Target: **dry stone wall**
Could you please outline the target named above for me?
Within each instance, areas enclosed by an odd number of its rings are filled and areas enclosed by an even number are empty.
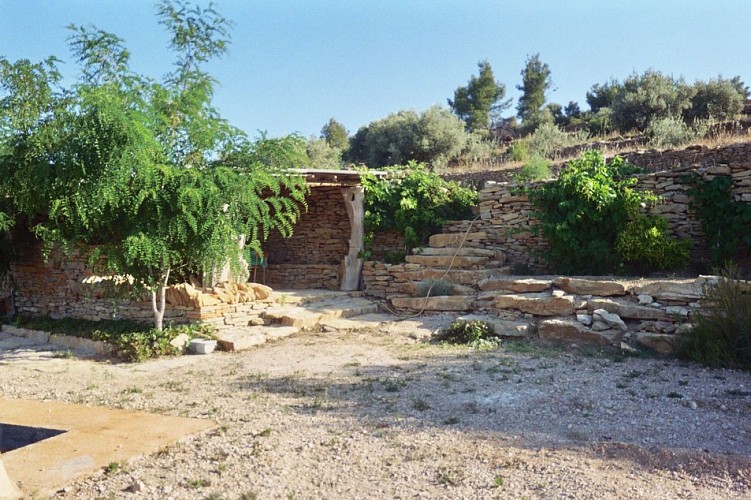
[[[650,172],[637,176],[637,189],[649,189],[662,198],[661,202],[649,211],[666,217],[673,236],[692,239],[691,251],[693,262],[704,262],[708,258],[705,241],[700,222],[689,208],[690,198],[687,193],[689,187],[682,179],[689,174],[697,174],[708,180],[715,176],[722,175],[731,177],[733,181],[732,193],[736,201],[751,202],[751,144],[737,144],[722,148],[710,149],[693,148],[677,151],[631,153],[623,156],[629,161],[646,169]],[[545,270],[541,257],[547,245],[543,237],[531,234],[530,229],[536,222],[530,215],[533,209],[526,196],[518,193],[518,185],[508,182],[488,182],[480,192],[478,209],[480,219],[473,223],[471,231],[484,231],[489,235],[483,244],[486,248],[505,252],[509,265],[529,266],[533,270]],[[470,221],[459,221],[446,224],[443,232],[463,232],[469,227]]]
[[[292,237],[284,239],[277,233],[272,234],[267,242],[263,244],[268,263],[266,274],[266,282],[272,286],[296,289],[315,288],[338,289],[341,281],[339,266],[349,250],[350,225],[343,199],[342,188],[338,186],[313,186],[307,200],[308,208],[296,225]]]

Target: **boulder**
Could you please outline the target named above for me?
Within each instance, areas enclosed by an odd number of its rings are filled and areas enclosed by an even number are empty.
[[[519,321],[503,320],[493,316],[477,314],[470,314],[462,316],[456,318],[456,321],[463,322],[478,321],[482,321],[486,322],[492,326],[494,332],[498,335],[504,337],[526,337],[532,330],[530,323]]]
[[[681,342],[680,336],[674,335],[646,332],[637,332],[635,336],[637,342],[662,354],[672,354]]]
[[[256,300],[265,300],[269,298],[273,292],[273,289],[270,287],[262,284],[256,283],[247,283],[247,285],[253,292],[255,296]]]
[[[574,314],[574,300],[573,296],[557,297],[547,294],[542,293],[538,294],[527,294],[523,295],[517,294],[497,296],[494,302],[495,306],[500,309],[516,309],[539,316],[561,316]]]
[[[609,296],[626,295],[626,288],[620,283],[611,281],[582,279],[563,277],[559,277],[553,280],[553,285],[569,293],[580,295]]]
[[[595,331],[588,328],[575,319],[563,318],[552,318],[543,320],[538,323],[538,332],[540,339],[559,342],[580,342],[601,345],[618,345],[622,337],[623,333],[617,330]]]
[[[178,349],[184,349],[188,345],[190,341],[190,337],[185,333],[181,333],[168,342],[172,346]]]

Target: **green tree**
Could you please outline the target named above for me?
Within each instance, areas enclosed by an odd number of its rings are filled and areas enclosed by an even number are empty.
[[[610,81],[602,85],[598,84],[593,85],[590,90],[586,93],[586,100],[590,108],[591,113],[596,114],[601,108],[611,108],[617,96],[622,92],[623,88],[616,80],[611,79]]]
[[[690,122],[696,119],[704,119],[711,118],[719,120],[729,120],[737,118],[743,110],[747,90],[738,76],[732,79],[725,79],[720,76],[707,82],[697,81],[694,85],[694,95],[691,100],[691,106],[684,111],[684,119]]]
[[[495,80],[492,69],[488,61],[480,61],[478,65],[479,72],[478,76],[472,75],[467,85],[456,89],[454,93],[454,99],[448,99],[448,103],[455,114],[465,122],[468,131],[488,130],[495,118],[499,117],[501,112],[510,106],[511,100],[503,100],[506,90],[504,85]]]
[[[552,87],[551,72],[548,65],[540,61],[539,54],[535,54],[527,59],[524,69],[521,72],[522,80],[522,84],[517,87],[522,93],[517,105],[517,116],[524,121],[529,119],[540,112],[546,101],[546,93]]]
[[[70,88],[59,88],[60,78],[54,60],[36,64],[2,61],[0,169],[0,195],[12,194],[12,209],[33,221],[31,228],[49,250],[55,248],[68,252],[87,252],[89,265],[94,272],[111,273],[132,284],[136,293],[147,291],[151,298],[155,328],[162,329],[166,287],[177,273],[209,269],[238,259],[238,239],[244,235],[250,248],[261,252],[261,242],[273,230],[289,235],[308,191],[302,178],[286,171],[283,166],[262,162],[263,141],[252,142],[221,118],[211,103],[215,83],[202,64],[227,52],[229,22],[214,10],[165,1],[158,6],[160,22],[172,37],[170,45],[178,54],[175,70],[161,83],[130,71],[128,54],[118,37],[95,29],[72,26],[71,47],[81,67],[80,81]],[[25,113],[17,115],[14,103]]]
[[[321,131],[320,138],[325,140],[328,145],[338,149],[342,152],[346,151],[349,147],[349,132],[344,126],[332,117],[322,128]]]
[[[445,165],[448,161],[458,156],[469,142],[469,136],[465,130],[463,122],[446,109],[439,106],[434,106],[421,113],[411,110],[404,110],[373,122],[359,130],[352,139],[347,159],[355,163],[362,163],[372,168],[403,164],[413,161],[428,163],[433,167]]]
[[[642,204],[655,201],[653,193],[634,190],[636,179],[623,177],[634,170],[618,156],[607,163],[600,151],[591,151],[584,154],[580,159],[569,162],[554,181],[529,190],[529,198],[536,211],[533,215],[539,220],[539,230],[550,244],[550,250],[544,254],[557,273],[600,274],[612,271],[618,262],[614,249],[617,237],[638,214]]]
[[[324,139],[318,139],[312,137],[307,141],[306,152],[310,168],[317,169],[340,169],[342,166],[342,151],[338,148],[332,146]]]
[[[623,82],[623,89],[617,95],[612,104],[613,120],[617,128],[622,131],[628,131],[633,129],[644,130],[652,120],[671,116],[680,117],[686,109],[690,107],[693,94],[693,89],[684,82],[665,75],[656,71],[650,70],[640,75],[633,74]]]

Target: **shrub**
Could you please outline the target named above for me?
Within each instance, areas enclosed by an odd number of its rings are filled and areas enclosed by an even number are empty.
[[[436,296],[448,296],[457,294],[454,285],[454,284],[444,279],[430,279],[419,282],[417,286],[417,293],[419,297]]]
[[[694,126],[690,126],[680,119],[673,117],[665,117],[652,120],[646,130],[647,135],[650,139],[650,144],[656,147],[666,148],[671,147],[677,147],[688,144],[703,137],[706,133],[708,128],[706,122],[699,120],[695,121]]]
[[[509,150],[510,157],[512,161],[526,161],[529,157],[527,142],[523,140],[514,142],[510,147]]]
[[[613,122],[613,113],[611,108],[607,107],[602,107],[589,119],[587,126],[591,135],[605,135],[613,131],[614,127]]]
[[[716,284],[705,286],[703,294],[703,309],[698,314],[693,328],[679,349],[679,356],[710,366],[751,370],[751,285],[737,279],[737,269],[733,266],[726,266]]]
[[[617,235],[615,248],[619,258],[633,270],[669,270],[683,267],[688,263],[689,257],[690,240],[686,239],[678,240],[669,237],[667,220],[663,217],[651,215],[647,216],[641,215],[630,221],[622,232]]]
[[[367,241],[371,241],[376,230],[395,229],[403,235],[406,248],[413,248],[425,243],[430,235],[439,232],[441,227],[446,221],[470,218],[477,199],[477,192],[453,182],[446,181],[436,174],[427,170],[422,164],[410,163],[406,166],[393,167],[386,170],[391,174],[386,178],[378,178],[363,170],[363,186],[366,192],[365,207],[365,225]]]
[[[636,179],[623,177],[628,174],[637,170],[618,157],[607,163],[600,151],[591,151],[584,154],[580,159],[571,161],[560,173],[556,180],[527,190],[531,204],[537,209],[532,215],[540,221],[536,229],[549,241],[550,249],[545,255],[546,260],[559,273],[572,273],[601,274],[613,270],[617,262],[613,249],[618,234],[624,230],[629,221],[638,215],[642,205],[657,199],[652,193],[634,190]]]
[[[452,343],[463,344],[477,345],[482,342],[492,340],[498,341],[498,337],[495,333],[492,325],[484,321],[477,320],[471,321],[455,321],[446,329],[440,332],[437,336],[438,340]]]
[[[729,176],[718,176],[708,181],[702,180],[697,177],[686,177],[685,181],[694,185],[687,191],[692,198],[691,207],[697,214],[702,226],[710,252],[710,257],[713,264],[718,265],[733,258],[739,254],[748,254],[751,249],[751,205],[733,199],[731,189],[733,182]]]
[[[544,158],[538,157],[534,157],[521,168],[520,171],[513,176],[514,181],[521,184],[534,181],[543,180],[551,178],[550,162]]]
[[[528,148],[530,156],[538,156],[544,158],[552,158],[558,151],[571,144],[568,134],[552,123],[542,123],[529,138]]]

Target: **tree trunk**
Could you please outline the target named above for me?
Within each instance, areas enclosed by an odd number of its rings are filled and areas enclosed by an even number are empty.
[[[170,272],[170,267],[168,267],[163,280],[159,285],[157,290],[151,290],[152,308],[154,315],[154,328],[159,331],[163,330],[163,321],[166,305],[166,289]]]

